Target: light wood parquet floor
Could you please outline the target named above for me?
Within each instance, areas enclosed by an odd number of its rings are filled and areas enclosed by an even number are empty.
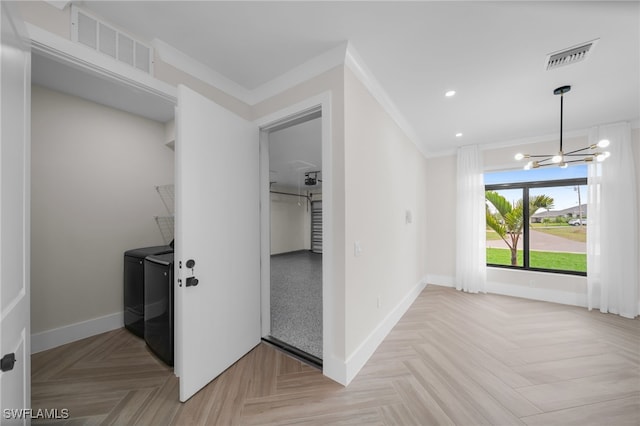
[[[640,425],[640,321],[568,306],[493,295],[470,295],[447,288],[428,286],[349,386],[345,388],[322,376],[320,372],[262,343],[185,404],[178,403],[178,378],[147,350],[142,340],[121,329],[32,355],[32,408],[69,408],[71,418],[60,424],[223,425],[293,424],[298,425],[487,425]]]

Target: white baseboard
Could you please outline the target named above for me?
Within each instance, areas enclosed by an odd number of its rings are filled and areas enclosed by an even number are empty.
[[[587,307],[587,295],[579,293],[557,290],[523,286],[498,282],[494,282],[488,281],[486,285],[486,292],[489,293],[530,299],[575,306]],[[447,287],[455,287],[455,278],[452,276],[436,275],[427,275],[427,280],[430,285],[435,285]]]
[[[324,357],[322,369],[323,375],[336,382],[344,386],[348,385],[347,379],[345,362],[333,356],[329,357]]]
[[[487,282],[486,289],[488,293],[504,295],[549,302],[582,307],[587,307],[587,295],[578,293],[565,291],[532,287],[527,287],[519,285],[513,285],[495,282]]]
[[[345,380],[343,381],[338,381],[346,386],[355,378],[357,374],[373,354],[377,348],[413,303],[425,287],[427,282],[425,278],[418,282],[402,300],[382,321],[346,360],[343,367],[345,372],[336,376]]]
[[[427,283],[429,284],[447,287],[455,287],[455,278],[451,276],[440,275],[428,274],[426,277]]]
[[[31,353],[35,353],[50,349],[95,335],[123,327],[124,323],[123,311],[112,314],[65,326],[41,332],[31,335]]]

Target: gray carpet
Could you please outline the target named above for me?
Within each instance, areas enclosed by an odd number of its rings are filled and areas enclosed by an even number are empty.
[[[306,250],[271,256],[271,335],[284,342],[316,357],[322,359],[322,254],[317,254]]]

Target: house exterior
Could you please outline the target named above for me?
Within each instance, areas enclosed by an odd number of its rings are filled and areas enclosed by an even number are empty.
[[[580,218],[584,219],[588,217],[587,212],[587,204],[583,204],[580,206],[576,206],[560,210],[556,210],[542,211],[538,212],[531,217],[531,223],[540,223],[552,221],[556,220],[560,218],[564,218],[568,220],[574,218]]]

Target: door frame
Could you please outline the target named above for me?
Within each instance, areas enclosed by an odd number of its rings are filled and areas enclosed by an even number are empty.
[[[323,184],[322,192],[323,204],[323,241],[322,282],[323,366],[325,360],[330,359],[333,352],[332,336],[334,312],[332,279],[333,275],[333,216],[332,212],[333,200],[332,182],[333,184],[332,154],[331,91],[326,91],[318,95],[306,99],[295,104],[255,120],[260,130],[260,220],[261,270],[261,326],[262,338],[270,335],[270,229],[271,217],[270,213],[269,172],[269,146],[268,138],[269,130],[294,121],[318,110],[321,110],[321,132]],[[330,374],[326,367],[322,370],[326,375]]]

